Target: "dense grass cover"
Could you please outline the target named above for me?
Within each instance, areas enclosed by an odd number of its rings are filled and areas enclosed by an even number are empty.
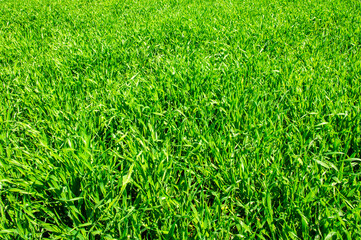
[[[319,0],[266,0],[192,0],[113,0],[86,1],[82,0],[0,0],[0,238],[9,239],[297,239],[356,239],[361,237],[361,197],[360,193],[361,133],[361,1]]]

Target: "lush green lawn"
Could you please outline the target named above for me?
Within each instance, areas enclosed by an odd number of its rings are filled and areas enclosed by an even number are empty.
[[[243,239],[356,239],[361,237],[361,102],[361,1],[352,0],[240,0],[162,0],[98,0],[0,0],[0,239]]]

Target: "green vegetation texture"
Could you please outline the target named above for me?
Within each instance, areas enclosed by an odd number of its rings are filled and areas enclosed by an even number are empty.
[[[211,0],[97,0],[0,0],[0,239],[273,239],[357,239],[361,237],[361,109],[361,1],[352,0]]]

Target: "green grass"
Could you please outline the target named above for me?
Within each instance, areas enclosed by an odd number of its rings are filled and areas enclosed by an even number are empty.
[[[354,0],[211,0],[98,0],[0,0],[0,239],[297,239],[359,239],[361,235],[361,2]]]

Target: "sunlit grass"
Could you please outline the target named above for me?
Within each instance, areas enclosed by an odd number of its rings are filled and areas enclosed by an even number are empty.
[[[0,8],[0,238],[9,239],[294,239],[359,239],[361,234],[360,168],[361,156],[361,50],[361,3],[357,1],[262,1],[216,0],[212,1],[170,0],[109,1],[61,0],[1,0]]]

